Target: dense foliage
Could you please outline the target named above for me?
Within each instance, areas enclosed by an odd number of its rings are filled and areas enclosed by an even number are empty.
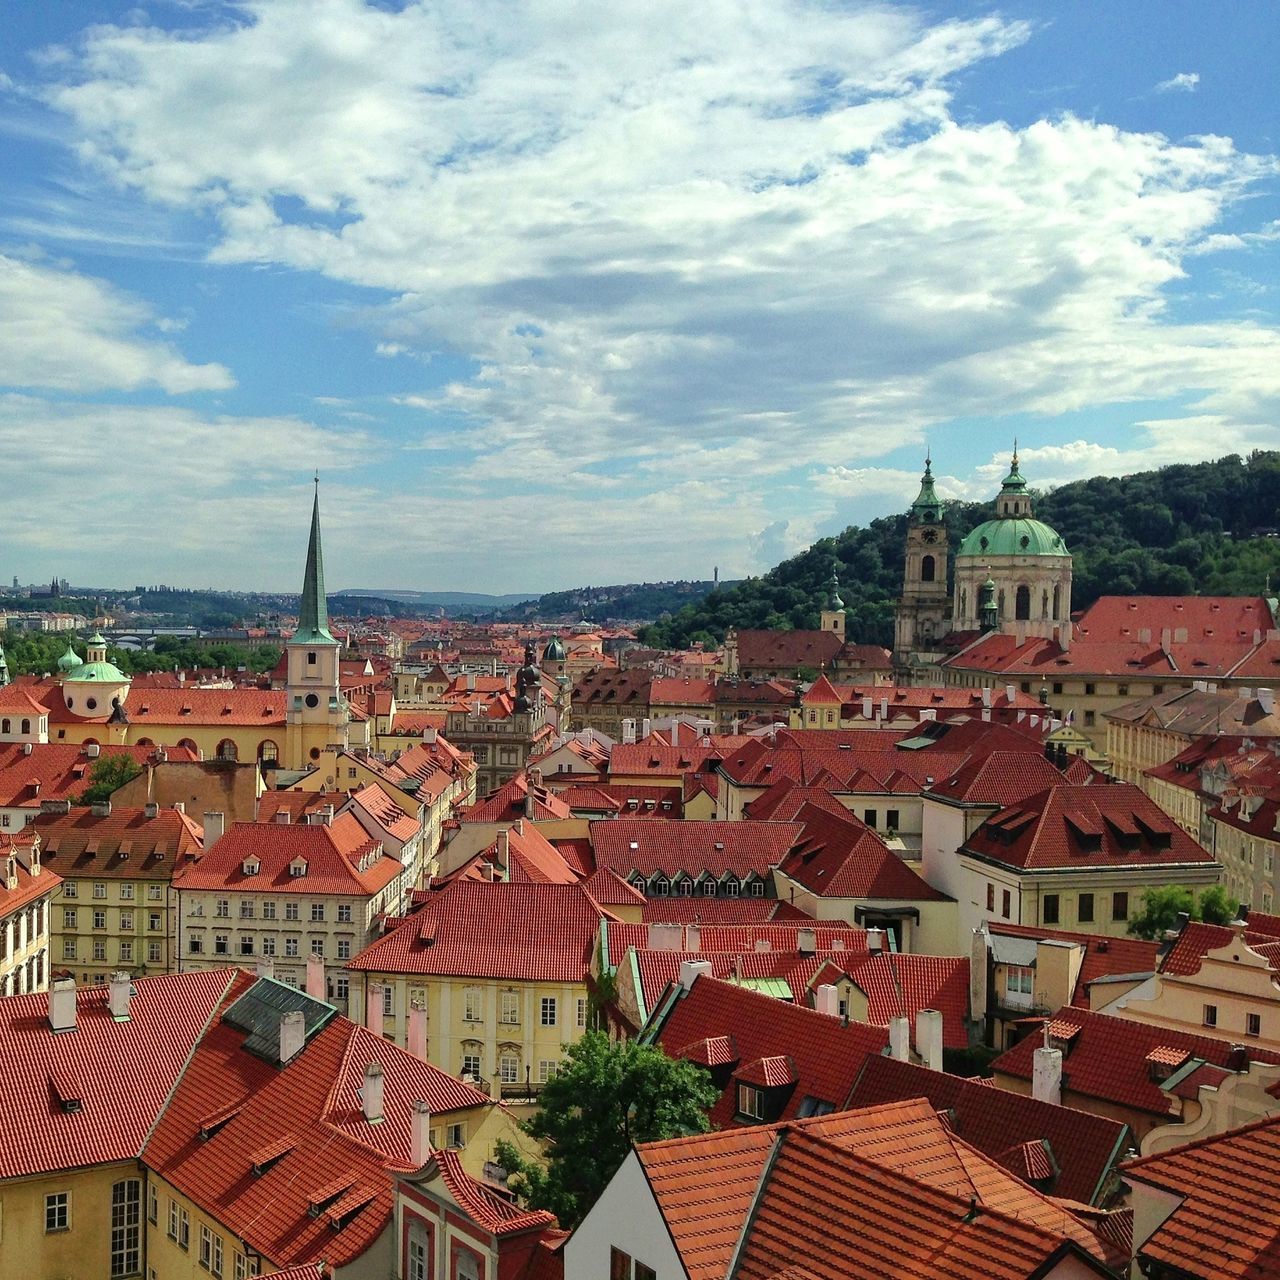
[[[75,801],[80,804],[88,804],[108,800],[115,791],[141,773],[141,766],[129,755],[100,756],[91,767],[89,784]]]
[[[705,1069],[688,1061],[669,1059],[661,1050],[631,1041],[614,1043],[604,1032],[590,1031],[567,1049],[563,1064],[541,1092],[538,1110],[521,1127],[545,1146],[545,1165],[523,1157],[510,1143],[498,1143],[498,1159],[510,1175],[509,1184],[529,1207],[550,1209],[566,1229],[576,1226],[598,1198],[634,1144],[708,1131],[707,1112],[719,1095]]]
[[[1215,462],[1174,466],[1120,478],[1093,478],[1034,495],[1036,515],[1061,533],[1073,556],[1073,608],[1082,609],[1107,594],[1260,594],[1269,578],[1280,584],[1280,452],[1258,452],[1246,459],[1234,454]],[[719,644],[728,628],[816,628],[833,567],[837,564],[851,640],[892,646],[893,606],[901,590],[907,517],[903,512],[822,540],[763,575],[717,591],[644,630],[643,641],[660,647],[683,648],[695,642]],[[954,502],[944,506],[952,553],[969,530],[992,516],[992,505]]]
[[[654,619],[698,602],[711,593],[715,584],[711,581],[677,581],[578,588],[544,594],[535,600],[526,601],[503,612],[501,618],[507,621],[588,619],[592,621]]]
[[[225,667],[233,671],[242,665],[258,673],[269,671],[277,665],[281,652],[280,647],[266,646],[252,650],[236,645],[195,642],[176,637],[162,636],[157,638],[154,653],[109,647],[108,658],[126,674],[183,669]],[[65,653],[70,642],[83,660],[85,653],[84,643],[67,632],[37,632],[21,630],[7,630],[2,638],[10,675],[55,673],[58,669],[57,662]]]
[[[1187,886],[1167,885],[1148,889],[1143,892],[1141,913],[1129,921],[1128,933],[1147,939],[1162,939],[1167,931],[1176,928],[1179,914],[1185,912],[1190,919],[1212,924],[1226,924],[1237,917],[1241,903],[1230,897],[1221,885],[1207,887],[1197,897]]]

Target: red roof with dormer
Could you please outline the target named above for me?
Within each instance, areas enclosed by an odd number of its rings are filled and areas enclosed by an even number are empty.
[[[157,758],[155,746],[91,745],[60,743],[10,743],[0,745],[0,808],[39,808],[43,800],[76,798],[91,784],[94,765],[100,759],[127,757],[141,768]],[[199,757],[187,748],[170,747],[165,749],[166,759],[173,761],[193,761]]]
[[[769,869],[780,864],[803,830],[798,823],[706,821],[658,822],[643,819],[619,818],[592,822],[590,831],[597,867],[608,867],[625,878],[638,871],[647,878],[661,871],[671,878],[681,871],[696,877],[705,872],[717,877],[730,873],[738,877],[767,876]]]
[[[33,818],[27,829],[40,835],[42,863],[65,879],[72,877],[150,879],[168,879],[189,865],[202,849],[203,829],[180,809],[109,806],[72,807],[65,813],[41,813]]]

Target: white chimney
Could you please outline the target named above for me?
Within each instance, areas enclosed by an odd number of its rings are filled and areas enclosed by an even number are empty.
[[[203,847],[206,851],[210,849],[216,841],[222,837],[225,827],[225,814],[221,812],[204,812],[203,817]]]
[[[367,989],[368,993],[365,1024],[367,1029],[376,1036],[381,1037],[383,1033],[384,1001],[383,993],[384,987],[380,984],[370,984]]]
[[[867,928],[866,935],[867,949],[870,954],[877,954],[883,951],[884,947],[884,930],[877,927]]]
[[[149,820],[157,818],[159,813],[159,806],[158,802],[152,801],[147,801],[144,807],[144,817]]]
[[[909,1061],[910,1053],[910,1020],[905,1016],[898,1016],[890,1019],[888,1028],[890,1053],[894,1059],[904,1062]]]
[[[713,968],[710,962],[702,961],[681,961],[678,980],[681,986],[687,991],[691,989],[694,982],[700,976],[712,977]]]
[[[315,953],[310,953],[307,958],[306,969],[306,995],[318,1000],[326,1000],[327,996],[325,973],[323,958]]]
[[[270,980],[273,976],[274,968],[274,962],[271,956],[262,955],[258,957],[256,964],[256,974],[259,979],[265,978]]]
[[[117,971],[111,974],[109,986],[109,1007],[113,1019],[118,1022],[128,1021],[130,1017],[131,980],[127,972]]]
[[[622,721],[622,742],[627,745],[636,743],[636,720],[633,718],[627,718]]]
[[[940,1071],[942,1067],[943,1018],[941,1011],[930,1009],[920,1009],[916,1015],[916,1051],[923,1064],[932,1070]]]
[[[411,1122],[411,1164],[416,1168],[423,1168],[431,1156],[430,1132],[431,1122],[431,1112],[427,1103],[419,1100],[413,1103]]]
[[[530,821],[534,821],[536,814],[536,797],[534,785],[530,778],[527,783],[524,801],[524,817]]]
[[[883,721],[888,721],[889,717],[888,710],[888,700],[887,696],[882,696],[880,704],[880,719]]]
[[[90,759],[95,759],[99,757],[100,753],[100,744],[94,743],[87,743],[84,748],[86,757]]]
[[[408,1052],[414,1056],[423,1060],[427,1058],[427,1008],[421,1001],[413,1001],[410,1006],[408,1022],[407,1043]]]
[[[1045,1045],[1035,1050],[1033,1061],[1032,1095],[1037,1101],[1061,1104],[1062,1063],[1063,1059],[1062,1050]]]
[[[683,929],[679,924],[659,923],[649,923],[647,930],[647,949],[655,951],[681,951],[683,944]]]
[[[55,1033],[75,1031],[77,1025],[76,986],[73,978],[59,978],[51,984],[49,992],[48,1017],[51,1029]]]
[[[648,716],[641,719],[641,737],[646,739],[650,736],[651,732],[652,721]]]
[[[364,1116],[370,1125],[381,1123],[383,1119],[384,1089],[384,1076],[380,1064],[376,1060],[369,1063],[365,1071],[364,1084],[360,1091]]]
[[[823,983],[814,990],[814,1007],[817,1012],[838,1017],[839,1011],[838,990],[833,984]]]
[[[817,942],[816,931],[811,928],[799,928],[796,933],[796,950],[803,954],[814,954],[817,949]]]
[[[1017,690],[1015,685],[1008,683],[1005,687],[1005,694],[1007,702],[1012,705],[1016,701]]]
[[[871,721],[873,714],[873,701],[870,694],[865,694],[862,700],[862,716],[864,720]]]
[[[300,1054],[305,1045],[305,1016],[302,1010],[295,1010],[281,1015],[279,1025],[279,1058],[281,1065],[286,1065]]]
[[[981,703],[984,708],[991,708],[992,702],[993,689],[989,686],[984,686],[981,691]]]

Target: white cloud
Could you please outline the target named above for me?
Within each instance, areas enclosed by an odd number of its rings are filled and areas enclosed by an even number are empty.
[[[421,411],[423,445],[434,453],[464,436],[469,452],[434,474],[469,502],[485,501],[500,476],[510,511],[553,525],[567,575],[576,539],[609,540],[611,557],[654,546],[669,495],[695,480],[726,479],[696,492],[723,564],[730,538],[790,541],[812,516],[804,490],[772,493],[791,507],[771,511],[763,489],[789,471],[815,473],[828,503],[850,486],[909,497],[918,479],[875,470],[873,461],[951,418],[1060,413],[1103,404],[1184,398],[1190,417],[1223,424],[1203,450],[1264,420],[1277,395],[1277,332],[1259,325],[1175,323],[1163,303],[1189,255],[1248,244],[1249,231],[1220,232],[1222,212],[1274,166],[1213,137],[1182,143],[1066,116],[1025,126],[957,123],[950,110],[949,77],[1031,38],[1028,26],[993,17],[928,25],[917,9],[887,5],[834,6],[813,0],[709,0],[689,22],[687,5],[524,7],[483,3],[409,3],[395,10],[344,0],[250,0],[212,29],[171,34],[143,27],[94,27],[68,60],[53,61],[48,99],[74,123],[84,155],[119,185],[164,206],[206,214],[217,229],[214,262],[279,265],[386,292],[391,301],[362,311],[383,355],[464,356],[475,372],[398,398],[396,412]],[[507,565],[506,511],[468,508],[459,517]],[[957,495],[982,478],[954,478]],[[1163,446],[1148,423],[1149,456]],[[1074,463],[1045,459],[1064,476]]]
[[[167,343],[143,336],[149,324],[166,333],[184,322],[154,317],[144,304],[106,283],[48,263],[0,254],[0,385],[77,392],[108,390],[130,391],[154,386],[172,394],[229,388],[235,383],[229,371],[219,364],[193,365]]]
[[[1200,81],[1200,74],[1193,72],[1177,74],[1170,78],[1157,84],[1156,91],[1161,93],[1174,91],[1187,92],[1194,92]]]

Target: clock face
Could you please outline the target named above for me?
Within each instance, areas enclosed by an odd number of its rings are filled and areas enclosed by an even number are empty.
[[[923,531],[922,536],[923,540],[928,543],[935,543],[938,537],[938,533],[936,529],[928,528]]]

